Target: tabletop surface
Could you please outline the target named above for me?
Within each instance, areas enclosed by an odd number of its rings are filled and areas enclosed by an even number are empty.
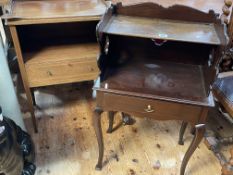
[[[14,1],[12,5],[12,9],[10,13],[6,15],[5,14],[5,18],[20,18],[25,19],[46,18],[52,18],[67,17],[86,16],[90,16],[101,15],[105,12],[106,8],[106,6],[102,0],[81,0],[83,1],[77,0],[48,0],[44,1],[40,0],[38,1]]]

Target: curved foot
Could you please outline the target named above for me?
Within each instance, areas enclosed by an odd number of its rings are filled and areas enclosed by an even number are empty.
[[[184,145],[183,137],[188,124],[188,123],[183,121],[182,124],[181,129],[180,127],[179,138],[178,144],[180,145]]]
[[[102,170],[102,165],[98,165],[98,163],[95,168],[95,170],[100,171]]]
[[[187,164],[194,151],[195,151],[197,147],[201,141],[204,135],[205,131],[205,124],[199,124],[195,126],[196,132],[195,131],[195,136],[185,155],[182,162],[180,173],[180,175],[184,175]]]

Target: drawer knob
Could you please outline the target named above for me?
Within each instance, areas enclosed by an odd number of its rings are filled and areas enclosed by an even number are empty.
[[[154,111],[151,106],[152,105],[148,105],[146,109],[144,109],[147,113],[151,113],[154,112]]]

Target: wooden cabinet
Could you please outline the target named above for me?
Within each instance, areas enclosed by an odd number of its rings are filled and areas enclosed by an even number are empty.
[[[187,122],[196,128],[195,137],[184,157],[181,167],[180,174],[184,175],[186,166],[192,154],[195,150],[203,137],[208,110],[209,108],[214,106],[214,102],[211,90],[211,86],[218,72],[217,67],[223,50],[228,42],[228,38],[225,32],[225,26],[214,12],[205,13],[189,7],[177,5],[167,8],[151,3],[145,3],[128,6],[124,6],[120,3],[110,7],[98,25],[97,31],[98,41],[101,48],[100,56],[98,61],[101,72],[100,77],[100,84],[96,84],[95,89],[97,92],[97,106],[93,116],[93,122],[99,146],[99,159],[96,168],[101,170],[104,150],[100,119],[103,111],[109,112],[110,128],[111,131],[113,120],[112,112],[118,111],[132,115],[136,117],[149,117],[158,120],[181,120],[183,123],[180,132],[180,138],[179,143],[183,144],[183,135]]]
[[[37,131],[36,120],[34,115],[33,102],[35,105],[35,100],[33,96],[33,88],[43,86],[77,82],[83,81],[94,80],[99,76],[99,69],[97,65],[97,56],[99,51],[99,47],[96,41],[96,36],[95,32],[96,26],[107,6],[106,2],[99,0],[95,1],[89,0],[82,1],[78,0],[70,1],[61,0],[51,1],[18,1],[16,0],[11,2],[11,4],[5,7],[5,13],[3,17],[8,25],[9,25],[16,51],[20,69],[23,81],[33,120],[35,131]]]

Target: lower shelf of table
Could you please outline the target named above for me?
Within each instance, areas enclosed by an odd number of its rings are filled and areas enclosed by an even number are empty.
[[[98,77],[99,73],[99,69],[97,65],[97,59],[98,47],[97,43],[82,43],[84,44],[77,43],[79,44],[58,45],[43,47],[33,52],[29,52],[24,54],[25,61],[25,67],[27,75],[28,81],[30,87],[35,87],[51,85],[68,83],[77,82],[83,81],[94,80]]]

